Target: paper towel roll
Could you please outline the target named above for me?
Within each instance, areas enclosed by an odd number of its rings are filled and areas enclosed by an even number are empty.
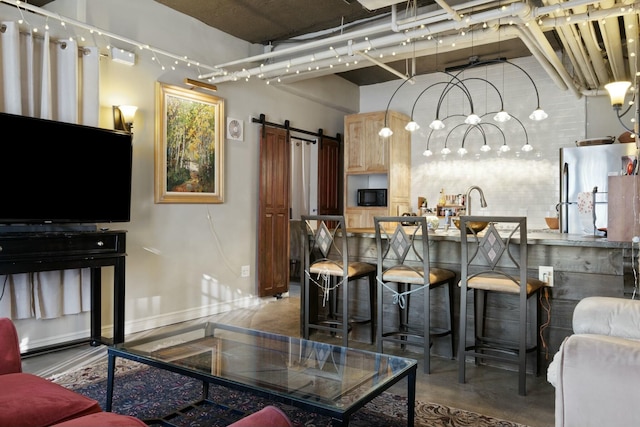
[[[589,214],[593,212],[593,192],[580,192],[577,199],[578,205],[578,210],[580,214]]]

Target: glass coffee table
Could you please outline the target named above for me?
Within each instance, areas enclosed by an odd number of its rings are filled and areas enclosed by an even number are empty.
[[[407,426],[414,426],[417,360],[350,348],[216,323],[204,323],[182,328],[160,328],[143,338],[118,344],[108,348],[108,372],[106,410],[111,412],[112,406],[116,357],[121,357],[200,380],[203,385],[203,401],[208,399],[209,384],[216,384],[254,394],[330,417],[339,425],[347,426],[351,415],[400,380],[407,377]]]

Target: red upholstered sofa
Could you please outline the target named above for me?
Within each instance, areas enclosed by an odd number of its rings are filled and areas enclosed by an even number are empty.
[[[92,426],[109,427],[130,427],[147,426],[144,422],[134,417],[107,412],[103,412],[97,401],[86,397],[36,375],[23,372],[17,332],[12,321],[7,318],[0,318],[0,427],[45,427],[49,426],[64,427],[88,427]],[[268,406],[230,425],[234,427],[264,426],[281,427],[292,427],[290,420],[282,411],[273,406]]]

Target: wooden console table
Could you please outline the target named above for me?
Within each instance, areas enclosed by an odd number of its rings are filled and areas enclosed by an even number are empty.
[[[124,342],[125,280],[126,231],[118,230],[107,230],[103,231],[19,232],[0,233],[0,274],[9,274],[84,268],[90,268],[91,292],[91,336],[87,339],[74,341],[27,351],[23,355],[33,354],[87,342],[93,345],[105,344],[110,345]],[[113,339],[101,337],[101,316],[102,312],[101,289],[101,267],[114,266],[113,301]]]

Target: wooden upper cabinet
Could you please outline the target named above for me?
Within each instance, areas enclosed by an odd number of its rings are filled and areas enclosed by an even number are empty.
[[[381,138],[378,133],[385,125],[385,111],[377,112],[349,115],[345,117],[344,169],[344,209],[348,227],[373,227],[373,217],[380,215],[395,215],[408,211],[410,206],[411,158],[411,134],[403,128],[411,119],[406,115],[393,111],[387,112],[387,125],[394,131],[390,138]],[[380,181],[387,183],[387,208],[357,207],[355,195],[359,187],[372,188],[379,186]],[[375,183],[367,187],[368,182]]]
[[[382,138],[378,134],[379,130],[384,126],[384,113],[375,112],[377,113],[370,113],[351,115],[345,117],[345,170],[348,172],[360,172],[367,173],[386,172],[389,166],[388,149],[389,139]]]

